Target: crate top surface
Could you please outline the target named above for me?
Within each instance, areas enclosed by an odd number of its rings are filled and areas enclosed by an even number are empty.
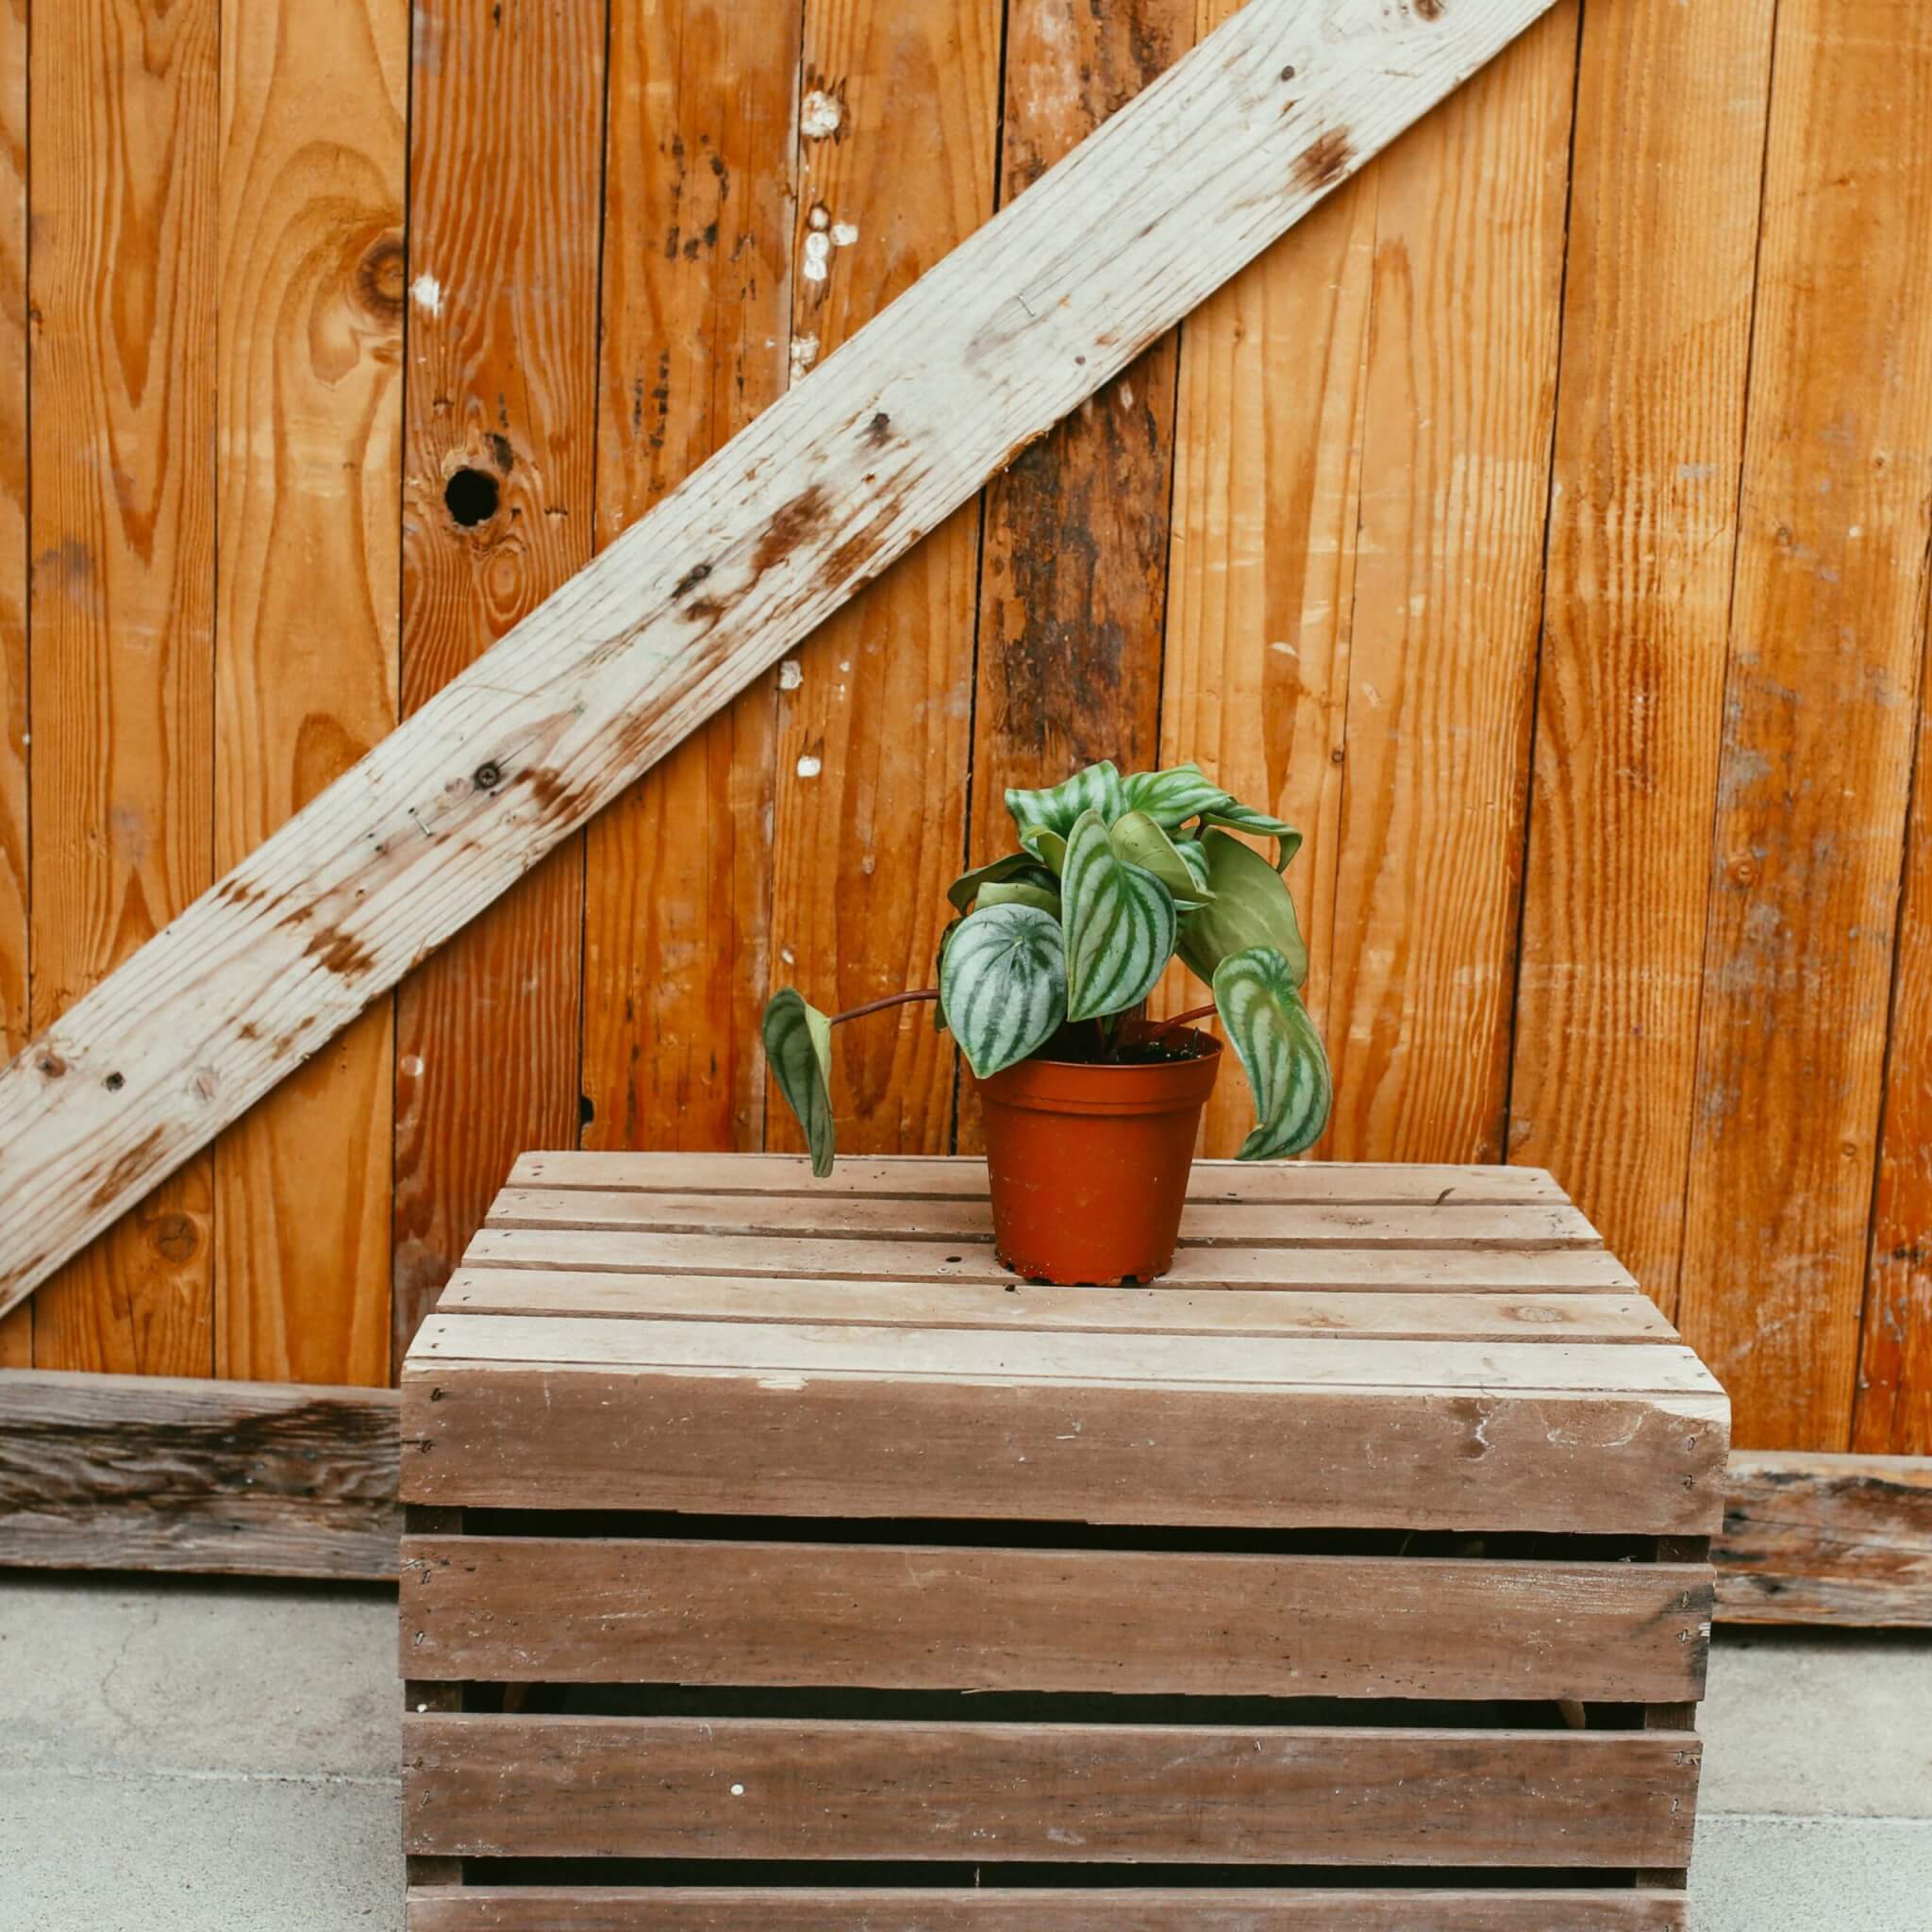
[[[983,1162],[968,1158],[848,1159],[824,1183],[792,1157],[568,1153],[524,1156],[409,1351],[404,1373],[404,1500],[425,1506],[1367,1528],[1485,1526],[1623,1535],[1707,1535],[1721,1517],[1728,1409],[1723,1391],[1546,1174],[1516,1168],[1195,1164],[1175,1269],[1149,1288],[1061,1289],[1019,1282],[994,1263]]]
[[[812,1374],[1480,1390],[1611,1391],[1723,1399],[1716,1383],[1547,1173],[1528,1168],[1196,1162],[1174,1271],[1148,1288],[1063,1289],[1019,1282],[993,1260],[984,1163],[971,1158],[843,1159],[828,1181],[815,1181],[802,1158],[758,1155],[538,1153],[523,1156],[408,1355],[412,1370],[461,1361]]]

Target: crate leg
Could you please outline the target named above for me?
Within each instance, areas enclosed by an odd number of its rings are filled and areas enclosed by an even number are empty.
[[[1654,1561],[1675,1563],[1707,1563],[1710,1546],[1708,1538],[1676,1537],[1657,1539],[1653,1556]],[[1696,1730],[1697,1704],[1690,1702],[1646,1706],[1642,1726],[1647,1730]],[[1683,1868],[1639,1869],[1634,1877],[1637,1887],[1680,1890],[1688,1889],[1688,1870]]]
[[[412,1898],[425,1889],[459,1889],[463,1880],[463,1861],[458,1857],[406,1856],[407,1881]],[[462,1711],[465,1703],[463,1683],[405,1679],[403,1685],[403,1711]],[[463,1509],[412,1505],[405,1507],[405,1534],[437,1535],[460,1534],[463,1527]]]

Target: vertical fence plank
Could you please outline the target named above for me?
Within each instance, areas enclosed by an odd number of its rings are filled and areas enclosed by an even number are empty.
[[[587,561],[591,546],[606,20],[602,4],[555,5],[548,0],[418,0],[412,54],[402,708],[412,711]],[[399,1357],[519,1150],[573,1143],[578,1129],[583,844],[574,837],[402,986],[397,1002],[394,1352]]]
[[[1851,1447],[1859,1453],[1932,1456],[1932,690],[1925,682],[1932,670],[1922,669],[1908,852],[1893,989],[1871,1269],[1865,1287],[1860,1360]]]
[[[980,865],[1012,849],[1013,827],[1003,802],[1007,788],[1043,788],[1101,758],[1133,770],[1157,761],[1170,536],[1177,331],[1153,344],[1129,369],[1018,458],[986,491],[979,576],[969,837],[969,862]],[[1003,205],[1023,191],[1193,44],[1196,0],[1138,0],[1102,10],[1078,0],[1011,0],[1007,11],[999,193]],[[958,1146],[968,1152],[982,1145],[974,1083],[961,1079]]]
[[[1328,1037],[1339,1093],[1328,1148],[1337,1158],[1500,1158],[1532,691],[1540,627],[1577,14],[1564,3],[1407,137],[1380,165],[1373,341],[1366,414]]]
[[[973,647],[979,508],[966,505],[816,633],[799,656],[799,684],[780,693],[773,978],[798,985],[816,1005],[834,1011],[903,988],[930,985],[948,885],[962,862],[973,688]],[[794,250],[793,358],[801,366],[824,356],[988,218],[993,206],[999,16],[978,0],[806,0],[800,208]],[[854,1026],[841,1040],[835,1097],[841,1146],[856,1152],[942,1152],[950,1131],[953,1050],[920,1008]],[[789,1149],[802,1144],[788,1111],[775,1101],[768,1113],[768,1143]]]
[[[32,1024],[38,1031],[210,884],[214,515],[213,453],[219,105],[218,0],[67,0],[35,9],[32,26],[31,449]],[[206,1375],[211,1367],[210,1166],[198,1157],[38,1292],[35,1360],[46,1367]]]
[[[275,7],[224,0],[218,479],[216,862],[224,873],[368,750],[395,724],[408,14],[406,0],[279,0]],[[390,1367],[389,1300],[392,1097],[391,1002],[381,1001],[216,1143],[217,1372],[247,1379],[386,1384]]]
[[[782,392],[787,381],[800,8],[793,0],[612,0],[596,537],[607,542]],[[756,1017],[769,984],[770,839],[776,673],[700,728],[587,829],[583,1143],[593,1147],[755,1148],[762,1144],[764,1077]]]
[[[1913,0],[1784,0],[1779,10],[1739,564],[1725,702],[1679,1322],[1734,1394],[1740,1445],[1841,1450],[1849,1441],[1924,616],[1928,488],[1932,481],[1932,256],[1923,246],[1932,217],[1932,17]]]
[[[1721,10],[1635,0],[1585,11],[1554,488],[1509,1125],[1509,1158],[1555,1170],[1648,1291],[1667,1307],[1674,1305],[1702,986],[1709,833],[1715,799],[1775,0],[1742,0]]]
[[[28,1038],[27,742],[27,0],[0,0],[0,1057],[11,1058]],[[0,1368],[31,1365],[31,1303],[0,1319]]]
[[[1237,796],[1297,824],[1307,841],[1288,875],[1311,957],[1306,997],[1318,1024],[1327,1029],[1336,855],[1342,788],[1342,738],[1358,514],[1360,434],[1365,392],[1379,167],[1369,168],[1206,302],[1185,324],[1181,342],[1170,592],[1163,680],[1161,763],[1192,758]],[[1203,1151],[1230,1157],[1254,1124],[1247,1084],[1231,1069],[1209,1098]],[[1170,1013],[1205,1002],[1205,989],[1175,966],[1154,1003]],[[1209,32],[1234,11],[1240,0],[1201,0],[1199,32]]]
[[[1050,786],[1083,765],[1110,758],[1125,770],[1151,764],[1157,756],[1173,447],[1175,337],[1170,334],[1049,435],[1034,442],[987,490],[980,575],[972,811],[972,861],[979,864],[1013,848],[1004,790]],[[1000,201],[1011,201],[1194,42],[1194,0],[1136,0],[1102,10],[1078,0],[1011,0],[1007,16]]]

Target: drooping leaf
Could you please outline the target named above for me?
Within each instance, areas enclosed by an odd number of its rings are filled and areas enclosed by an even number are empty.
[[[1176,842],[1149,813],[1130,809],[1109,829],[1113,849],[1119,857],[1153,874],[1168,889],[1178,911],[1191,910],[1213,896],[1205,855],[1196,841]]]
[[[1224,805],[1209,808],[1203,814],[1210,824],[1218,824],[1257,835],[1275,837],[1277,842],[1274,871],[1284,873],[1304,843],[1303,834],[1287,823],[1230,799]]]
[[[1151,991],[1174,949],[1177,918],[1171,894],[1157,876],[1117,856],[1098,810],[1088,810],[1076,822],[1070,836],[1061,878],[1067,958],[1068,1018],[1077,1020],[1120,1012],[1137,1004]]]
[[[975,904],[982,908],[1003,904],[1016,904],[1031,907],[1048,913],[1058,921],[1061,911],[1061,898],[1050,874],[1042,874],[1049,882],[1043,885],[1030,878],[993,883],[981,889]]]
[[[1233,805],[1232,796],[1207,779],[1195,763],[1189,762],[1166,770],[1131,774],[1124,780],[1125,810],[1143,812],[1164,829],[1173,831],[1186,820],[1217,808]]]
[[[1263,946],[1232,955],[1222,961],[1213,977],[1214,999],[1225,1031],[1248,1074],[1257,1110],[1257,1124],[1238,1151],[1238,1159],[1252,1160],[1284,1158],[1304,1151],[1322,1136],[1332,1108],[1332,1076],[1324,1042],[1301,999],[1288,963],[1274,949]]]
[[[826,1016],[808,1005],[796,991],[788,987],[773,995],[763,1016],[763,1037],[768,1058],[782,1093],[807,1135],[814,1176],[824,1177],[833,1172],[835,1138],[830,1091],[830,1024]]]
[[[1038,858],[1030,853],[1023,852],[1007,856],[960,875],[948,889],[947,898],[961,914],[970,910],[980,890],[987,885],[1042,869]]]
[[[1061,924],[1039,908],[1008,903],[974,910],[955,931],[941,960],[941,993],[948,1022],[975,1075],[983,1079],[1027,1057],[1057,1031],[1066,1014],[1065,958]]]
[[[1210,829],[1202,840],[1213,900],[1182,919],[1177,946],[1180,958],[1202,979],[1210,984],[1224,958],[1257,946],[1272,947],[1284,957],[1294,985],[1301,986],[1307,974],[1307,951],[1298,927],[1294,906],[1285,881],[1264,857],[1228,833]]]
[[[1104,823],[1110,825],[1125,808],[1123,780],[1111,761],[1103,761],[1080,771],[1053,788],[1038,791],[1007,790],[1004,799],[1017,827],[1022,847],[1041,857],[1039,837],[1043,832],[1052,832],[1064,841],[1080,816],[1089,809],[1099,811]]]
[[[1038,828],[1031,836],[1034,849],[1047,869],[1057,877],[1063,872],[1067,846],[1066,839],[1059,834],[1044,828]]]
[[[946,952],[951,940],[962,923],[962,919],[957,917],[948,923],[941,934],[936,957],[935,971],[936,983],[942,980]],[[948,1030],[943,1000],[937,1000],[932,1003],[934,1031],[941,1036]]]

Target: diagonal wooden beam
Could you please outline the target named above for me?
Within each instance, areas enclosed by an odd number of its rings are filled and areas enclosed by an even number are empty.
[[[984,483],[1546,10],[1553,0],[1254,0],[921,280],[44,1033],[0,1075],[0,1313],[138,1200]]]

